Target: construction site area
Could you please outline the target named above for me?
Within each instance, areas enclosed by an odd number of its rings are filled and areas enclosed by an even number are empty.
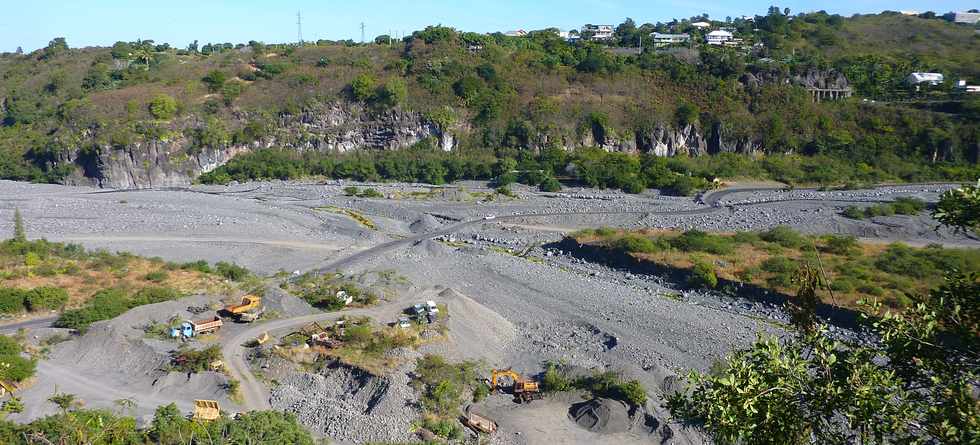
[[[0,233],[11,232],[14,208],[22,214],[28,236],[177,262],[231,262],[251,271],[254,279],[175,299],[134,307],[113,318],[93,323],[84,332],[54,327],[55,313],[0,319],[0,332],[17,332],[45,351],[32,384],[13,389],[26,407],[7,419],[24,423],[58,411],[47,399],[55,393],[72,393],[89,408],[112,408],[120,400],[131,400],[137,421],[148,422],[158,406],[174,403],[186,414],[202,421],[267,408],[291,413],[315,435],[336,443],[398,443],[436,440],[462,443],[697,444],[705,441],[701,434],[674,421],[664,405],[666,396],[684,384],[680,376],[692,369],[707,369],[733,349],[751,343],[759,333],[784,334],[789,315],[769,298],[690,286],[667,274],[647,273],[596,260],[577,250],[565,237],[581,229],[696,229],[716,232],[761,231],[783,225],[804,234],[848,234],[863,242],[979,248],[980,241],[969,234],[941,229],[927,212],[858,219],[842,215],[848,207],[869,207],[909,197],[932,203],[953,184],[902,185],[853,190],[788,190],[777,184],[732,184],[693,198],[575,188],[552,194],[517,185],[509,197],[477,182],[449,185],[266,182],[160,190],[118,191],[0,181]],[[833,328],[843,338],[862,334],[840,323]],[[368,197],[350,195],[351,186],[376,190]]]

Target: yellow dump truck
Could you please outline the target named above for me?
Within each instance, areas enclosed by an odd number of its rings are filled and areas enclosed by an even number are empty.
[[[220,411],[218,402],[214,400],[194,400],[194,411],[192,419],[195,420],[199,420],[210,421],[218,419],[220,416]]]
[[[225,311],[233,315],[237,315],[252,311],[260,307],[262,302],[261,297],[248,295],[242,298],[241,304],[231,305],[225,307]]]

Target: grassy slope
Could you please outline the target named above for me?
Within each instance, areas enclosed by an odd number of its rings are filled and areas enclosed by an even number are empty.
[[[798,267],[807,264],[823,268],[833,294],[824,288],[820,295],[824,302],[850,308],[860,308],[858,300],[880,298],[887,305],[894,308],[904,307],[912,301],[905,294],[922,295],[942,282],[942,271],[951,265],[967,272],[980,272],[980,250],[946,249],[939,247],[914,248],[898,244],[886,245],[849,241],[836,245],[831,237],[806,236],[780,230],[783,236],[749,233],[708,235],[701,247],[685,249],[676,241],[682,234],[676,231],[646,230],[629,232],[602,229],[595,231],[585,231],[572,235],[577,242],[628,252],[637,259],[689,271],[697,261],[713,265],[717,278],[737,282],[749,283],[789,295],[795,294],[796,287],[792,280]],[[639,243],[627,244],[623,239],[641,238],[653,240],[654,249],[635,248]]]

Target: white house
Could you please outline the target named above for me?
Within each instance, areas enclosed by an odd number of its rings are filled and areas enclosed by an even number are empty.
[[[706,42],[710,45],[723,45],[728,42],[734,39],[734,34],[731,32],[723,30],[716,30],[711,32],[706,35]]]
[[[522,29],[518,29],[520,30],[509,31],[503,34],[506,36],[511,37],[526,37],[528,34],[528,32]]]
[[[666,47],[668,46],[685,44],[690,41],[690,36],[687,34],[672,34],[653,32],[651,36],[654,42],[654,47]]]
[[[580,38],[578,31],[558,31],[557,33],[558,37],[567,41],[573,43],[579,40]]]
[[[954,23],[972,24],[980,23],[980,13],[972,12],[954,12]]]
[[[588,33],[592,34],[591,40],[597,41],[602,40],[607,40],[613,38],[614,34],[614,26],[610,25],[585,25],[582,29],[582,34]]]
[[[906,78],[906,82],[910,85],[917,85],[925,83],[934,86],[936,86],[944,82],[944,75],[940,73],[913,72]]]
[[[695,22],[690,25],[692,26],[699,29],[706,29],[711,27],[711,24],[707,22]]]

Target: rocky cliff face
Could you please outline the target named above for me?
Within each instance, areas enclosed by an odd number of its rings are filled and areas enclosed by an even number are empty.
[[[447,151],[454,149],[457,141],[452,129],[443,129],[423,117],[420,113],[392,110],[377,114],[370,112],[359,105],[346,103],[330,103],[309,109],[299,114],[280,116],[268,136],[259,141],[244,145],[228,145],[217,147],[195,148],[191,139],[181,136],[162,141],[153,140],[136,142],[120,147],[92,142],[86,146],[72,147],[63,152],[58,162],[76,165],[76,171],[66,179],[66,183],[74,185],[91,185],[107,188],[138,188],[187,186],[199,175],[213,170],[238,154],[260,148],[280,147],[289,149],[344,152],[357,149],[393,150],[409,147],[426,138],[434,137],[441,148]]]

